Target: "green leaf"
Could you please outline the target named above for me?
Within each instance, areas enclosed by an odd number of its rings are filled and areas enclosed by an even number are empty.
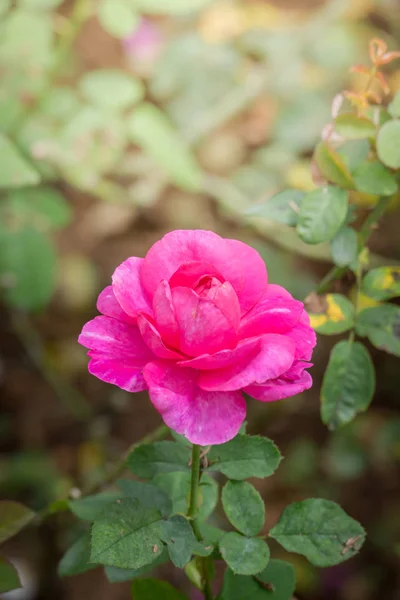
[[[65,553],[58,566],[58,573],[60,577],[76,575],[83,573],[98,567],[98,565],[90,562],[90,534],[88,531],[78,539]]]
[[[278,467],[282,457],[278,449],[272,441],[265,437],[242,435],[239,434],[232,440],[224,444],[213,446],[208,455],[209,465],[207,470],[212,471],[217,471],[222,473],[231,479],[242,480],[252,477],[263,478],[271,475]]]
[[[270,596],[270,592],[263,589],[259,582],[255,578],[251,576],[235,575],[231,569],[227,568],[224,575],[224,581],[221,594],[217,600],[267,600]],[[258,580],[259,575],[257,577]]]
[[[172,501],[164,491],[154,485],[137,481],[124,479],[121,479],[116,482],[119,488],[123,491],[126,496],[137,499],[141,505],[158,509],[165,517],[172,513]]]
[[[72,118],[75,113],[81,108],[78,96],[75,90],[65,86],[57,86],[48,91],[40,105],[41,113],[54,119],[60,120]]]
[[[379,159],[387,166],[394,169],[400,169],[400,120],[392,120],[385,123],[381,128],[378,134],[377,141],[377,151]]]
[[[308,244],[316,244],[332,240],[345,221],[347,213],[348,203],[348,193],[344,190],[337,187],[327,186],[312,191],[306,194],[301,203],[297,226],[297,231],[301,239]]]
[[[400,91],[398,91],[391,102],[390,103],[388,107],[389,114],[393,117],[400,117]]]
[[[161,536],[162,540],[167,544],[168,549],[171,560],[176,567],[183,568],[190,560],[193,553],[199,554],[204,556],[208,554],[213,550],[212,545],[207,552],[204,547],[197,541],[192,528],[188,520],[183,515],[175,515],[163,523],[163,530]]]
[[[350,265],[357,257],[358,251],[358,239],[355,230],[349,227],[342,227],[331,241],[331,252],[334,263],[338,266],[341,267]]]
[[[365,162],[367,158],[370,151],[370,145],[367,139],[362,139],[360,140],[351,140],[347,141],[340,146],[337,150],[338,154],[343,158],[347,165],[350,171],[352,172],[361,164]]]
[[[335,121],[335,129],[338,134],[347,139],[352,139],[375,138],[376,132],[376,126],[372,121],[364,117],[359,117],[352,113],[346,113],[338,116]]]
[[[39,183],[41,178],[38,172],[24,157],[17,148],[5,135],[0,132],[0,153],[1,157],[0,168],[0,188],[8,188],[35,185]]]
[[[159,110],[156,106],[149,103],[144,103],[134,110],[126,124],[129,136],[132,142],[145,150],[163,170],[176,185],[187,191],[199,191],[201,187],[202,173],[194,156],[181,138],[179,133],[174,127],[164,113]]]
[[[109,109],[118,111],[125,109],[134,103],[139,102],[143,98],[145,91],[142,82],[122,70],[114,69],[97,69],[86,73],[81,79],[79,83],[79,89],[86,100],[105,109]]]
[[[37,91],[42,86],[44,70],[50,66],[52,58],[54,33],[51,13],[41,13],[33,11],[21,10],[16,9],[10,12],[2,25],[0,41],[0,62],[8,69],[14,68],[16,73],[24,78],[23,85],[19,90]]]
[[[184,446],[175,442],[169,441],[162,441],[151,444],[144,444],[137,447],[129,456],[127,460],[127,465],[131,471],[140,477],[149,479],[153,477],[158,473],[163,473],[183,471],[189,471],[190,450]]]
[[[55,229],[61,228],[69,224],[72,218],[72,210],[63,195],[57,189],[50,187],[36,187],[14,190],[9,193],[6,209],[11,213],[11,217],[20,225],[32,225],[38,229],[43,230],[54,228]]]
[[[166,582],[153,579],[141,579],[133,582],[132,585],[132,596],[133,600],[154,600],[158,599],[163,600],[188,600],[187,596],[178,591],[170,584]]]
[[[191,476],[190,472],[175,472],[173,473],[160,473],[153,478],[152,483],[167,494],[171,499],[173,503],[173,513],[185,513],[187,510]],[[198,514],[198,519],[206,519],[214,510],[218,501],[218,484],[212,477],[207,474],[202,474],[200,481],[200,486]]]
[[[318,306],[314,306],[314,302],[305,305],[310,319],[311,327],[318,333],[325,335],[336,335],[347,331],[353,327],[354,323],[354,307],[348,298],[340,294],[326,294],[328,295],[318,297]]]
[[[378,195],[387,196],[394,194],[398,190],[398,185],[396,180],[389,170],[384,167],[380,162],[367,162],[357,167],[353,173],[354,180],[356,185],[356,189],[361,192]]]
[[[375,377],[374,366],[368,351],[360,342],[349,342],[344,340],[337,343],[332,350],[327,368],[325,372],[321,392],[321,398],[322,402],[321,411],[322,420],[330,429],[334,429],[351,421],[357,414],[366,410],[372,400],[375,388]]]
[[[128,0],[101,0],[100,4],[98,5],[97,12],[98,19],[106,32],[115,37],[121,39],[133,34],[139,23],[139,14],[133,5]]]
[[[119,583],[129,581],[146,574],[150,572],[159,565],[167,563],[170,560],[168,551],[165,545],[160,555],[156,557],[154,561],[138,569],[123,569],[116,567],[107,566],[104,568],[107,579],[111,583]]]
[[[284,547],[287,551],[302,554],[313,564],[320,567],[326,567],[338,564],[352,557],[361,547],[365,538],[365,532],[359,523],[347,515],[340,506],[333,502],[322,499],[306,499],[308,500],[293,503],[285,508],[280,517],[276,526],[268,534]]]
[[[384,305],[366,309],[360,312],[357,317],[356,324],[356,331],[358,335],[367,337],[374,346],[391,354],[400,356],[400,307],[392,304],[384,304]]]
[[[270,552],[267,544],[262,540],[258,538],[249,538],[241,535],[235,532],[230,532],[225,535],[219,543],[220,552],[223,558],[235,574],[246,575],[254,575],[261,572],[266,566],[270,556]]]
[[[210,4],[214,0],[190,0],[190,2],[187,0],[133,0],[134,5],[140,11],[147,14],[183,15],[199,11],[201,9]]]
[[[24,8],[44,10],[53,9],[61,5],[64,0],[18,0],[18,4]]]
[[[0,0],[0,17],[1,17],[7,13],[11,6],[12,0]]]
[[[324,142],[320,142],[316,147],[314,157],[317,165],[322,174],[324,175],[327,180],[344,188],[353,188],[354,185],[351,174],[346,164],[338,152],[334,150]]]
[[[27,227],[16,231],[0,229],[0,275],[5,282],[4,297],[8,304],[14,307],[29,311],[33,311],[43,308],[50,299],[54,290],[56,269],[56,255],[50,240],[44,235],[34,229]]]
[[[22,587],[20,581],[18,573],[14,566],[4,558],[0,557],[0,593],[8,592]]]
[[[2,543],[16,534],[28,524],[35,517],[35,513],[28,508],[21,504],[13,501],[0,501],[0,543]]]
[[[396,266],[386,266],[373,269],[367,273],[362,282],[362,291],[368,296],[377,300],[386,300],[400,296],[400,267]]]
[[[250,483],[243,481],[228,481],[222,491],[222,502],[225,513],[232,525],[242,533],[248,536],[254,536],[258,534],[264,525],[265,515],[265,510],[264,503],[259,493]]]
[[[125,569],[137,569],[153,562],[163,551],[161,539],[162,527],[163,523],[160,512],[154,509],[142,507],[136,499],[127,498],[109,505],[94,522],[92,529],[91,561]]]
[[[259,216],[274,221],[285,224],[292,227],[296,226],[297,222],[297,216],[301,201],[304,195],[304,192],[297,190],[286,190],[275,195],[268,199],[268,200],[249,209],[246,214],[250,216]]]
[[[272,559],[264,570],[255,577],[236,575],[229,569],[225,570],[223,589],[219,600],[292,600],[293,594],[295,590],[296,576],[294,567],[289,563],[280,560]]]
[[[88,521],[94,521],[106,507],[113,503],[123,495],[119,492],[107,491],[95,495],[91,495],[78,499],[69,501],[69,509],[80,519]]]

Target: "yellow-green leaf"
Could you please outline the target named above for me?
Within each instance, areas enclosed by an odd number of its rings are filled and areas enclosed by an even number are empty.
[[[351,189],[355,186],[350,172],[346,164],[340,154],[334,150],[325,142],[320,142],[317,146],[315,152],[315,159],[318,167],[327,180],[340,186],[346,189]]]
[[[306,302],[306,308],[310,318],[310,323],[316,332],[325,335],[337,335],[351,329],[354,323],[354,306],[345,296],[338,294],[328,294],[325,296],[314,298],[307,304]]]
[[[396,266],[388,267],[380,267],[372,270],[363,278],[362,289],[367,295],[376,300],[387,300],[391,298],[400,296],[400,267]]]

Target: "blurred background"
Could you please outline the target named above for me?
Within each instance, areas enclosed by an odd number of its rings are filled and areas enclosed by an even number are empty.
[[[85,351],[76,341],[82,325],[95,315],[96,296],[109,282],[114,268],[128,256],[142,256],[163,233],[178,228],[202,228],[243,240],[257,248],[267,263],[270,281],[284,285],[297,298],[303,300],[330,267],[329,247],[303,245],[290,229],[245,214],[248,209],[284,188],[313,189],[310,167],[312,151],[330,117],[333,97],[343,89],[356,91],[366,84],[362,75],[349,75],[349,66],[366,60],[369,38],[381,36],[392,49],[400,49],[400,4],[398,0],[73,0],[0,0],[0,394],[0,495],[40,510],[75,487],[95,485],[104,476],[104,470],[130,445],[161,423],[146,394],[131,395],[89,376]],[[314,358],[314,389],[280,404],[249,403],[248,431],[272,437],[286,457],[275,476],[257,484],[267,505],[266,533],[285,505],[313,495],[335,500],[367,529],[368,537],[361,553],[348,563],[319,571],[300,558],[273,547],[275,555],[295,562],[298,575],[298,600],[395,600],[400,598],[400,467],[399,363],[397,358],[371,348],[377,374],[377,392],[369,411],[333,434],[319,420],[319,391],[333,339],[321,336]],[[75,518],[64,512],[20,533],[1,549],[18,566],[25,588],[2,596],[8,600],[94,600],[122,600],[129,597],[129,584],[108,584],[101,568],[62,580],[57,576],[57,563],[74,536]],[[394,198],[370,244],[376,264],[396,264],[400,259],[398,198]],[[360,215],[367,214],[378,198],[354,191],[352,199]],[[184,591],[188,588],[183,573],[170,566],[159,573]],[[400,89],[400,71],[396,62],[386,72],[392,93]],[[351,277],[336,284],[336,291],[352,293]]]

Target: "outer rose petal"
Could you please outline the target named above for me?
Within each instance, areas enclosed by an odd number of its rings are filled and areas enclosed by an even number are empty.
[[[78,339],[79,343],[100,356],[102,354],[117,361],[129,362],[132,366],[134,365],[139,368],[143,367],[148,361],[154,359],[154,355],[149,349],[144,342],[137,326],[121,322],[115,319],[103,316],[98,316],[84,325],[81,333]]]
[[[275,284],[269,284],[266,293],[268,297],[277,296],[294,299],[293,298],[293,297],[286,289],[279,285]]]
[[[173,288],[172,297],[180,332],[180,342],[179,347],[182,352],[190,356],[196,356],[202,354],[210,354],[221,350],[235,347],[237,340],[236,329],[227,316],[208,298],[199,297],[191,288]]]
[[[293,299],[282,296],[270,296],[266,294],[242,319],[239,328],[239,337],[244,338],[267,333],[285,333],[294,327],[299,320],[303,309],[303,304]]]
[[[244,391],[249,395],[258,400],[266,402],[279,400],[296,395],[312,387],[312,377],[308,372],[304,370],[297,380],[292,381],[281,377],[267,382],[261,385],[252,385],[245,388]]]
[[[269,379],[275,379],[290,368],[294,359],[295,346],[292,340],[283,335],[273,334],[267,334],[260,337],[260,350],[255,356],[246,361],[244,360],[234,365],[221,369],[210,371],[202,372],[199,378],[199,386],[204,390],[225,391],[238,390],[255,383],[262,383]]]
[[[247,361],[259,352],[261,343],[260,338],[250,338],[252,339],[243,340],[238,343],[237,347],[231,350],[222,350],[213,354],[205,354],[189,360],[185,360],[178,363],[181,366],[202,370],[211,370],[218,369],[230,366],[240,362],[242,363]]]
[[[287,336],[291,338],[296,344],[295,358],[301,360],[310,360],[311,358],[313,349],[317,342],[316,334],[309,324],[309,318],[305,310],[303,311],[299,323],[290,331],[285,334]]]
[[[107,286],[100,294],[97,301],[97,308],[99,312],[108,317],[110,317],[129,323],[135,323],[135,319],[126,314],[121,307],[115,297],[112,286]]]
[[[171,290],[167,281],[161,281],[153,297],[153,308],[156,326],[162,337],[171,347],[179,347],[179,342],[180,338],[179,327],[175,314],[175,309],[172,302]]]
[[[138,326],[143,339],[147,345],[155,355],[161,358],[168,359],[182,360],[183,356],[181,353],[172,350],[165,346],[160,334],[154,326],[146,316],[139,313],[137,321]]]
[[[140,274],[144,263],[144,259],[135,257],[131,257],[118,266],[112,277],[112,285],[115,296],[122,309],[131,317],[137,317],[139,312],[145,312],[152,315],[151,304],[144,289],[142,288]]]
[[[104,357],[92,357],[88,366],[89,372],[101,380],[105,382],[113,384],[126,391],[131,392],[139,392],[147,388],[141,369],[131,365],[112,358]]]
[[[160,281],[169,280],[172,276],[184,263],[193,262],[210,263],[225,279],[231,283],[237,294],[243,313],[247,312],[261,298],[267,287],[267,274],[265,265],[260,256],[254,249],[239,241],[224,239],[212,232],[200,230],[183,230],[171,232],[166,235],[150,249],[145,258],[141,274],[143,286],[150,295],[154,293]]]
[[[144,370],[144,376],[149,388],[150,398],[155,407],[161,414],[166,425],[179,433],[185,435],[188,440],[194,444],[206,445],[225,443],[234,437],[238,432],[246,414],[246,404],[242,392],[207,392],[199,388],[196,381],[197,375],[195,370],[180,368],[165,361],[157,361],[148,364]]]

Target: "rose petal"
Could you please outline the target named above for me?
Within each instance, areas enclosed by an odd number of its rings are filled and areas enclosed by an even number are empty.
[[[143,339],[146,344],[155,355],[161,358],[168,359],[182,360],[183,356],[181,353],[174,351],[166,346],[163,341],[160,334],[155,327],[145,315],[139,314],[137,319],[137,323]]]
[[[180,361],[178,364],[181,366],[202,370],[212,370],[227,367],[243,361],[247,362],[251,358],[259,351],[261,343],[260,338],[251,338],[239,342],[235,349],[222,350],[211,355],[209,354],[205,354],[189,360]]]
[[[173,275],[184,263],[193,262],[209,263],[221,274],[223,278],[231,283],[238,297],[243,314],[247,312],[261,298],[267,287],[267,274],[265,265],[257,251],[243,243],[235,240],[224,239],[212,232],[200,230],[183,230],[171,232],[166,235],[150,249],[145,258],[141,274],[143,286],[149,294],[153,295],[160,281],[170,279]]]
[[[226,368],[209,371],[204,371],[200,374],[199,381],[199,386],[206,390],[225,391],[238,390],[255,383],[262,383],[269,379],[275,379],[290,368],[293,362],[295,347],[293,341],[282,335],[274,334],[266,334],[260,337],[260,350],[255,356],[246,361],[243,361]]]
[[[285,333],[294,327],[299,320],[303,309],[303,303],[290,298],[282,296],[270,296],[266,294],[242,319],[239,328],[239,337],[243,339],[249,337],[266,333]]]
[[[170,288],[177,287],[189,287],[193,289],[199,280],[206,275],[217,278],[219,281],[223,282],[224,280],[222,276],[215,268],[212,264],[199,261],[184,262],[172,276],[169,281]]]
[[[107,286],[100,294],[97,301],[97,308],[99,312],[108,317],[110,317],[129,323],[135,323],[135,319],[126,314],[121,307],[116,298],[113,290],[112,286]]]
[[[141,367],[154,358],[153,354],[144,342],[137,326],[121,322],[115,319],[104,316],[98,316],[84,325],[81,333],[78,339],[79,343],[98,354],[102,354],[110,358],[120,361],[129,360],[131,365],[135,365]]]
[[[299,321],[291,331],[287,332],[285,335],[293,340],[296,346],[295,357],[296,359],[305,360],[310,360],[313,349],[317,342],[317,337],[315,332],[308,323],[309,323],[309,317],[304,310]]]
[[[293,299],[293,297],[286,289],[279,285],[275,284],[268,284],[266,295],[269,297],[277,296],[282,297]]]
[[[155,407],[161,414],[168,427],[185,436],[190,442],[204,446],[224,443],[236,436],[246,415],[246,404],[242,394],[238,392],[221,393],[204,391],[196,385],[197,371],[181,368],[166,361],[155,361],[147,365],[144,370],[144,376],[149,388],[149,393],[151,400]]]
[[[265,402],[276,401],[296,395],[312,387],[312,377],[305,369],[297,379],[293,380],[286,379],[282,377],[269,381],[261,385],[252,385],[245,388],[244,391],[249,395],[258,400]]]
[[[180,333],[180,340],[179,347],[182,352],[190,356],[197,356],[203,354],[211,354],[220,350],[236,347],[237,335],[234,325],[214,302],[206,298],[199,297],[191,288],[172,288],[172,297]]]
[[[112,279],[112,285],[115,296],[122,309],[131,317],[137,317],[139,312],[145,312],[152,315],[151,304],[144,289],[142,287],[140,275],[144,263],[144,259],[135,257],[131,257],[122,263],[114,272]]]
[[[138,392],[146,389],[147,386],[143,376],[142,369],[139,369],[135,366],[121,362],[112,358],[104,357],[93,357],[90,361],[88,367],[89,372],[101,380],[105,382],[113,384],[126,391],[131,392]]]
[[[171,292],[169,284],[165,281],[161,281],[156,290],[153,299],[153,308],[155,321],[157,329],[166,343],[172,347],[177,348],[180,340],[179,327],[175,314],[175,310],[173,305]]]

